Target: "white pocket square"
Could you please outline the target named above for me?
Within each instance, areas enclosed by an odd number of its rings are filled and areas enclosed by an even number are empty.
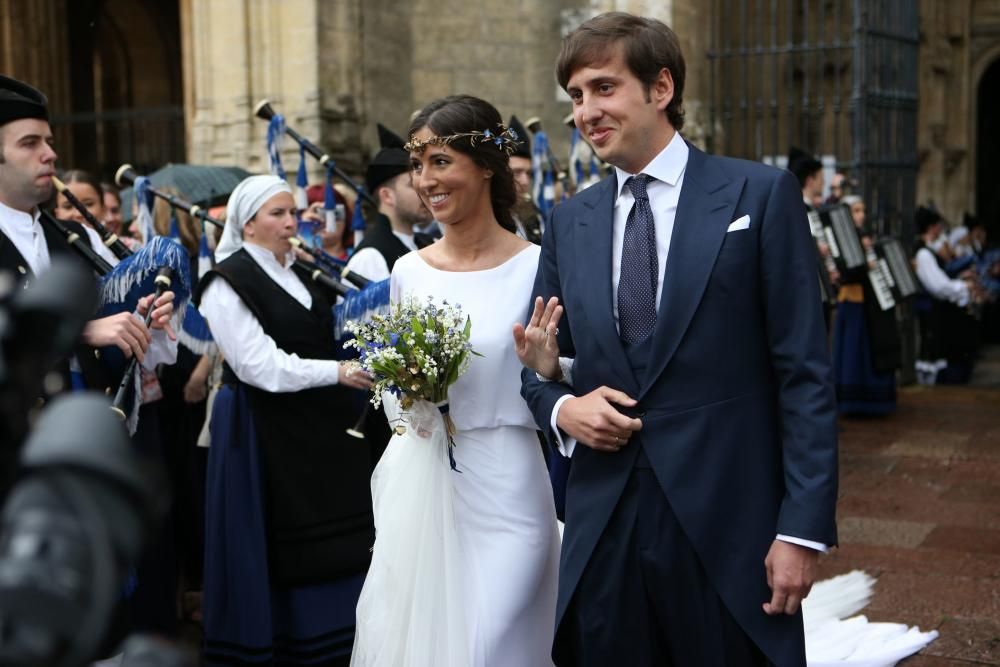
[[[750,215],[745,215],[731,223],[728,227],[727,233],[730,232],[748,229],[750,226]]]

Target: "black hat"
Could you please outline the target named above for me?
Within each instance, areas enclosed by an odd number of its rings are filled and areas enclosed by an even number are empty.
[[[919,234],[923,234],[933,225],[941,222],[943,217],[934,209],[929,207],[919,206],[915,213],[915,225]]]
[[[42,93],[27,84],[5,76],[0,75],[0,126],[15,120],[27,118],[34,118],[48,121],[47,99]]]
[[[791,147],[789,151],[788,158],[787,169],[795,175],[799,182],[800,186],[804,186],[806,178],[814,174],[818,171],[822,169],[822,163],[812,155],[799,148]]]
[[[520,121],[515,115],[511,115],[510,119],[508,123],[508,127],[516,132],[518,139],[515,150],[510,157],[519,157],[531,159],[531,150],[530,135]]]
[[[378,187],[390,179],[409,170],[410,166],[410,155],[403,147],[406,141],[378,122],[377,126],[381,148],[368,165],[365,176],[366,186],[370,194],[374,195]]]

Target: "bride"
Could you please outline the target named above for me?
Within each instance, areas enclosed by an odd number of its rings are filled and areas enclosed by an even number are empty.
[[[447,446],[437,448],[397,437],[391,441],[374,474],[372,484],[377,534],[372,563],[358,606],[357,629],[352,665],[398,667],[532,667],[551,664],[559,543],[552,492],[532,416],[520,395],[520,364],[510,327],[525,320],[540,249],[515,236],[511,208],[517,199],[507,156],[517,139],[491,104],[471,96],[452,96],[433,101],[414,118],[409,133],[413,186],[444,231],[441,241],[398,260],[390,277],[393,302],[411,296],[459,305],[471,319],[471,344],[478,355],[450,390],[450,413],[456,429],[454,455],[457,470],[449,466]]]

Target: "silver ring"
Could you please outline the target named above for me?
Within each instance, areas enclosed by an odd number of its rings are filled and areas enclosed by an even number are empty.
[[[621,445],[621,439],[619,436],[615,436],[616,446],[620,447]]]

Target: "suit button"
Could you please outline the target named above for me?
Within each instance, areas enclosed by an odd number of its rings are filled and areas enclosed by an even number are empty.
[[[96,349],[95,348],[94,353],[95,359],[100,359],[100,351]]]

